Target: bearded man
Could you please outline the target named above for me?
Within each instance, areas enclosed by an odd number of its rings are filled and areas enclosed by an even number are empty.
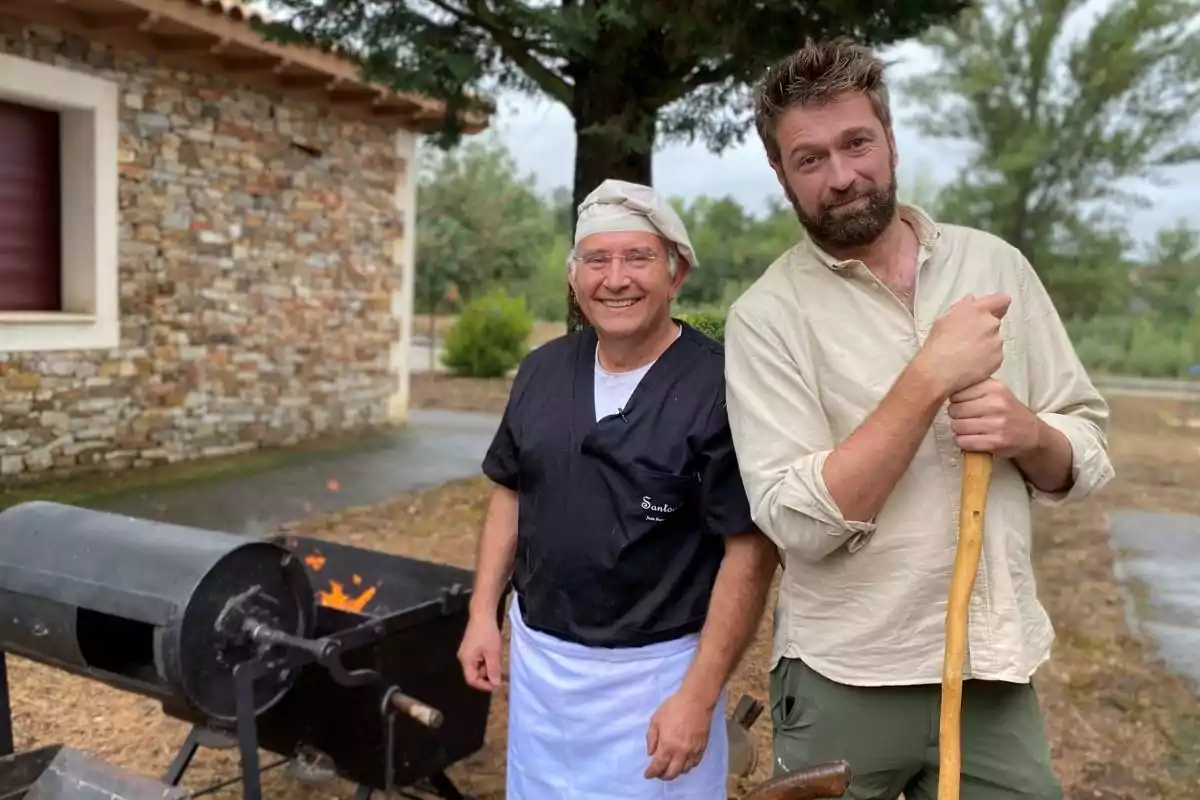
[[[990,233],[935,221],[925,210],[896,201],[897,153],[882,65],[868,50],[845,40],[808,44],[770,69],[757,89],[756,124],[771,166],[808,236],[777,259],[730,309],[726,330],[727,399],[731,429],[756,525],[778,545],[785,563],[776,611],[770,688],[776,773],[835,758],[848,758],[854,777],[847,797],[857,800],[936,800],[939,708],[947,597],[955,550],[963,450],[995,454],[981,563],[969,609],[968,655],[964,670],[961,783],[963,800],[1056,800],[1061,797],[1031,676],[1050,654],[1053,629],[1036,595],[1031,559],[1031,500],[1056,504],[1088,497],[1113,477],[1105,434],[1107,406],[1090,381],[1038,276],[1019,251]]]

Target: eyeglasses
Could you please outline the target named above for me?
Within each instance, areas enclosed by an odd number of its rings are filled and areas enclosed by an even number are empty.
[[[618,254],[603,252],[590,252],[574,258],[575,262],[591,269],[606,269],[616,260],[633,269],[642,269],[651,265],[660,259],[659,255],[651,250],[633,250]]]

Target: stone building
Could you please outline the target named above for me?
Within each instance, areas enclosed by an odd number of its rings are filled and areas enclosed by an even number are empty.
[[[354,67],[332,53],[265,42],[245,10],[226,0],[10,0],[0,4],[0,477],[104,467],[144,466],[233,453],[406,418],[408,341],[412,306],[416,135],[440,123],[443,106],[430,100],[383,91],[362,81]]]

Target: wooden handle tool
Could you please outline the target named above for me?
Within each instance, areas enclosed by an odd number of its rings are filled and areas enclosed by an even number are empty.
[[[961,706],[968,609],[980,558],[988,489],[991,480],[993,458],[990,453],[966,452],[964,456],[958,539],[947,604],[945,649],[940,710],[939,741],[940,768],[937,800],[959,800],[961,761]]]
[[[754,787],[742,800],[835,800],[843,797],[849,786],[852,775],[849,763],[843,760],[816,764],[772,778]]]

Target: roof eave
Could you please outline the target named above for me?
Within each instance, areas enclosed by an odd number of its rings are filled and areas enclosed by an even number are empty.
[[[446,112],[444,103],[419,95],[397,92],[362,79],[356,65],[344,57],[312,47],[267,42],[253,24],[259,16],[238,5],[216,0],[8,0],[0,4],[0,14],[33,23],[51,25],[92,40],[142,52],[160,61],[203,73],[224,75],[235,81],[298,100],[313,102],[329,108],[335,114],[420,133],[433,133],[442,127]],[[475,114],[460,117],[464,132],[471,134],[486,130],[489,121],[487,115]]]

